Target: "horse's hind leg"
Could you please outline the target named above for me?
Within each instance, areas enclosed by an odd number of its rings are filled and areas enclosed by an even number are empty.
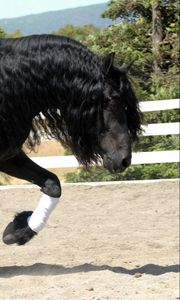
[[[27,242],[43,228],[50,214],[55,207],[58,202],[61,195],[61,188],[60,183],[56,175],[42,168],[36,164],[25,155],[22,150],[18,155],[0,164],[0,171],[12,176],[29,181],[41,187],[41,191],[44,193],[39,203],[34,212],[30,211],[24,211],[19,214],[14,218],[13,222],[9,223],[5,230],[3,234],[3,241],[7,244],[11,244],[16,243],[20,245],[24,244]]]

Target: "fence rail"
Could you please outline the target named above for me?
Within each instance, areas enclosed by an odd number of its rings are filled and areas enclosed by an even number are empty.
[[[167,163],[178,162],[179,160],[179,154],[180,154],[178,150],[173,150],[171,151],[165,151],[147,152],[143,152],[133,153],[132,156],[132,164],[144,164],[149,163],[147,164],[162,163]],[[79,166],[79,164],[77,160],[74,156],[49,156],[45,157],[34,157],[31,159],[39,165],[45,168],[75,168]]]
[[[142,127],[143,131],[142,135],[145,136],[165,135],[179,134],[180,124],[179,122],[174,122],[172,123],[163,123],[143,125]]]
[[[141,164],[168,163],[179,162],[180,151],[176,150],[166,151],[144,152],[132,153],[132,164]],[[74,156],[48,156],[46,157],[33,157],[32,160],[41,166],[47,168],[71,168],[80,166],[78,162]],[[170,123],[150,124],[142,126],[143,130],[142,136],[150,136],[165,135],[180,134],[180,122],[173,122],[175,123]],[[179,99],[171,99],[167,100],[162,100],[152,101],[140,102],[140,107],[143,112],[159,111],[160,110],[176,109],[180,108],[180,103]]]
[[[140,107],[142,111],[143,112],[147,112],[158,111],[163,110],[176,109],[180,108],[180,99],[171,99],[167,100],[162,100],[150,101],[146,101],[140,102]]]

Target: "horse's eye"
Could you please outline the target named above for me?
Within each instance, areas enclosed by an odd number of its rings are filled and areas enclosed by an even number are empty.
[[[103,132],[100,132],[99,135],[101,137],[103,137],[105,134],[104,130]]]

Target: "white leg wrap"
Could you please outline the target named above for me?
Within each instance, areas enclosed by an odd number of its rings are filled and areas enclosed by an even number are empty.
[[[28,224],[30,228],[34,231],[38,233],[45,225],[51,213],[54,209],[59,201],[60,198],[54,198],[49,196],[45,194],[44,193],[40,200],[38,205],[31,216],[28,219]]]

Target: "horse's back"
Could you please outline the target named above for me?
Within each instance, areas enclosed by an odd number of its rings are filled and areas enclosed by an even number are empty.
[[[80,48],[85,50],[88,52],[90,52],[87,47],[81,44],[80,42],[68,37],[64,36],[59,36],[51,34],[43,34],[39,35],[33,35],[15,38],[1,38],[0,41],[0,51],[4,52],[6,55],[6,51],[10,51],[20,52],[23,50],[30,51],[39,49],[42,51],[46,49],[47,48],[59,48],[63,46],[67,46],[70,45],[76,47],[74,48],[80,47]]]

